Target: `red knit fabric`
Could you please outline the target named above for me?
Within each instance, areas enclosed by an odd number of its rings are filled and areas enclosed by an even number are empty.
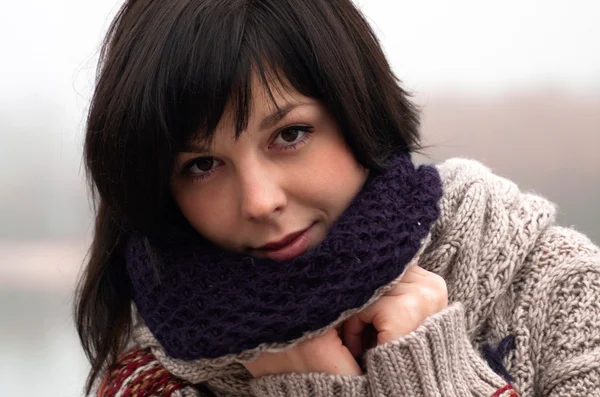
[[[491,397],[519,397],[519,395],[512,385],[508,384],[506,386],[496,391]]]
[[[149,350],[145,349],[135,349],[120,356],[116,364],[112,366],[102,382],[98,392],[97,397],[115,397],[120,391],[123,397],[138,397],[153,396],[170,397],[173,392],[190,385],[186,382],[179,379],[170,374],[167,370],[163,368]]]

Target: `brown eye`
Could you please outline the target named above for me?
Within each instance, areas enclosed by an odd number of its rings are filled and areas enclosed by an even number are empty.
[[[214,165],[214,159],[210,158],[201,158],[194,161],[194,164],[198,170],[205,172],[210,171]]]
[[[183,168],[183,173],[189,173],[192,175],[196,175],[207,174],[213,171],[218,165],[218,160],[210,157],[203,157],[199,158],[189,161]]]
[[[182,176],[191,178],[194,181],[199,181],[209,177],[223,165],[223,162],[216,158],[210,157],[199,157],[189,161],[182,167],[181,172]]]
[[[286,142],[291,142],[295,141],[298,137],[300,131],[296,129],[286,129],[280,133],[281,138]]]
[[[305,143],[309,139],[312,134],[312,127],[306,126],[295,126],[284,129],[278,132],[275,140],[271,144],[270,148],[276,148],[280,150],[296,149],[298,145]]]

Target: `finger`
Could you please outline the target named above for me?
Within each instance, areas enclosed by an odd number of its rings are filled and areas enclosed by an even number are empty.
[[[358,313],[355,316],[362,326],[361,331],[365,328],[366,324],[372,324],[379,332],[381,329],[382,319],[385,315],[385,309],[388,304],[391,300],[395,298],[390,296],[383,296],[369,306]]]
[[[359,317],[362,322],[372,324],[378,332],[377,337],[377,343],[382,344],[408,334],[414,330],[420,322],[421,315],[420,301],[413,295],[407,295],[401,298],[394,296],[385,296],[381,298],[373,304],[358,314]]]
[[[330,369],[332,370],[326,372],[330,373],[344,375],[355,375],[357,376],[362,375],[362,371],[360,367],[350,351],[345,345],[341,345],[337,356],[335,356],[340,358],[332,361],[334,362],[334,368]]]
[[[400,282],[408,283],[421,282],[425,279],[431,276],[431,272],[428,271],[416,265],[408,269],[407,269],[405,273],[400,280]]]
[[[362,322],[358,315],[354,315],[344,322],[342,330],[342,336],[343,342],[353,356],[354,357],[358,357],[362,351],[362,333],[367,323]]]
[[[397,296],[409,292],[417,292],[422,289],[432,290],[430,292],[438,292],[443,295],[447,294],[447,283],[442,277],[434,273],[428,271],[426,275],[420,274],[415,274],[415,272],[410,272],[405,275],[392,289],[385,294],[387,296]]]
[[[422,302],[423,306],[427,313],[435,313],[448,305],[448,290],[446,282],[439,276],[432,273],[429,277],[419,282],[406,283],[400,282],[384,296],[393,297],[403,297],[409,295],[417,296]]]
[[[351,375],[362,375],[362,370],[348,348],[343,344],[342,339],[337,336],[337,331],[331,330],[323,336],[317,352],[314,358],[324,363],[325,365],[322,371],[330,374]]]
[[[404,307],[408,302],[407,310],[415,309],[428,314],[433,314],[440,310],[447,305],[447,290],[444,288],[436,288],[433,283],[410,283],[408,284],[402,284],[397,286],[385,296],[389,298],[396,298],[400,300],[396,302],[398,307]]]
[[[395,285],[392,289],[386,292],[383,296],[400,296],[409,293],[419,292],[418,291],[423,288],[424,283],[412,281],[413,282],[406,282],[402,280]]]

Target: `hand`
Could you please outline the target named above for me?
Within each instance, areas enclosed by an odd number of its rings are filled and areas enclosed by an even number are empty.
[[[380,345],[394,340],[406,335],[415,330],[422,324],[425,319],[447,307],[448,303],[448,295],[446,282],[443,278],[417,266],[409,268],[395,287],[367,308],[351,317],[343,325],[343,342],[348,348],[354,357],[358,357],[363,351],[370,347],[364,336],[367,325],[372,324],[376,331],[376,344]]]
[[[258,377],[271,374],[294,373],[305,373],[316,372],[345,375],[361,375],[362,372],[358,364],[346,346],[344,346],[336,329],[330,329],[323,335],[304,341],[289,349],[278,353],[263,353],[258,359],[243,364],[254,377]]]

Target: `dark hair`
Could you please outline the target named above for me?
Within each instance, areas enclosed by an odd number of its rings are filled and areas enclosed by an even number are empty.
[[[250,102],[250,79],[255,72],[273,99],[269,81],[273,77],[304,95],[318,99],[337,120],[348,144],[359,162],[367,168],[383,168],[388,157],[396,151],[419,149],[418,113],[391,70],[377,39],[364,17],[350,0],[129,0],[121,8],[109,29],[101,50],[96,86],[88,116],[84,152],[86,170],[96,208],[95,233],[86,268],[79,281],[75,311],[77,328],[83,347],[92,365],[86,386],[87,394],[103,369],[112,363],[123,348],[131,326],[131,303],[130,288],[120,253],[127,236],[134,231],[146,236],[158,235],[177,209],[169,192],[169,182],[177,153],[192,139],[210,139],[226,107],[233,106],[237,137],[247,125]]]

